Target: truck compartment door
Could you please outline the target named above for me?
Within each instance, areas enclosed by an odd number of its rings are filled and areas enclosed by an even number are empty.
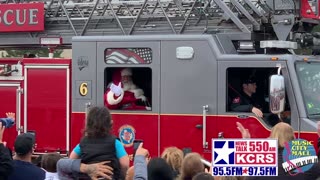
[[[211,148],[210,139],[215,136],[207,136],[213,134],[218,135],[219,124],[215,124],[210,127],[207,125],[216,118],[217,106],[217,62],[209,44],[204,40],[189,40],[185,41],[179,40],[168,40],[161,43],[161,109],[160,128],[160,139],[161,149],[171,146],[176,146],[182,149],[189,148],[194,152],[209,154]],[[208,130],[214,131],[210,134]],[[205,156],[207,159],[211,156]]]
[[[58,151],[63,154],[69,150],[69,129],[70,87],[69,81],[70,73],[68,64],[64,65],[52,64],[48,65],[26,64],[24,68],[25,76],[25,81],[24,86],[25,90],[24,103],[24,132],[32,131],[35,132],[37,146],[36,153]],[[44,61],[43,59],[38,61]]]
[[[20,132],[20,127],[22,127],[20,116],[21,108],[21,93],[22,91],[20,87],[20,83],[16,83],[2,82],[4,83],[0,83],[0,94],[2,103],[0,103],[0,118],[5,118],[7,112],[12,112],[16,114],[16,122],[14,126],[6,129],[4,134],[3,141],[7,142],[7,146],[11,149],[13,149],[14,142],[16,137]]]

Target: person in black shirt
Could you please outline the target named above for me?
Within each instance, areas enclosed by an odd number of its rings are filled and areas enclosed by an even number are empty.
[[[3,134],[5,130],[5,126],[1,124],[3,123],[1,121],[0,124],[0,179],[6,180],[8,176],[12,173],[13,169],[13,161],[9,151],[10,150],[5,147],[2,137],[3,139]]]
[[[8,176],[8,180],[39,180],[44,180],[45,178],[45,171],[35,165],[31,163],[32,155],[34,150],[35,144],[35,137],[33,134],[29,133],[23,133],[19,135],[16,138],[14,145],[15,155],[13,159],[13,172]]]
[[[257,117],[263,117],[263,114],[261,110],[262,108],[258,103],[252,96],[256,91],[257,85],[256,86],[256,82],[254,79],[248,78],[250,79],[245,79],[242,83],[242,92],[239,93],[232,101],[231,106],[231,110],[235,112],[250,112],[254,113]]]

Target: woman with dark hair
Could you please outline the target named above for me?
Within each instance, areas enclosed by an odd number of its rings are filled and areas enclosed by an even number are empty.
[[[107,108],[103,106],[104,107],[95,107],[91,108],[88,114],[87,119],[84,135],[81,140],[80,144],[76,146],[70,155],[70,159],[75,159],[80,158],[82,163],[88,164],[106,161],[110,161],[110,165],[113,169],[113,179],[119,180],[123,179],[126,172],[129,167],[129,158],[126,152],[122,143],[116,137],[111,134],[112,126],[111,114]]]
[[[214,180],[214,177],[210,174],[206,172],[201,172],[197,174],[191,179],[194,180]]]
[[[148,180],[174,180],[171,167],[167,163],[164,159],[160,158],[154,158],[150,160],[147,166]]]

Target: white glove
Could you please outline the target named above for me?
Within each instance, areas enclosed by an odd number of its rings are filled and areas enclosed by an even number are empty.
[[[121,81],[117,87],[116,85],[112,83],[110,87],[110,90],[117,96],[121,96],[119,95],[123,94],[123,90],[121,86]]]

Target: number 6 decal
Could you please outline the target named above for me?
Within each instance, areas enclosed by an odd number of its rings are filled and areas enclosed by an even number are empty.
[[[88,93],[88,83],[84,82],[85,83],[81,83],[79,87],[79,92],[81,96],[86,96]]]

